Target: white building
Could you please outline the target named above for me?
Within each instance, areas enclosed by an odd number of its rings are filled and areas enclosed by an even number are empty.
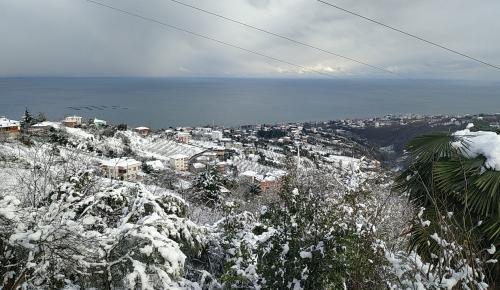
[[[184,132],[178,132],[176,137],[177,141],[182,142],[180,143],[185,143],[187,144],[191,138],[191,137],[190,133]]]
[[[66,116],[62,123],[67,127],[74,127],[81,126],[82,122],[82,117],[78,116]]]
[[[222,139],[223,137],[223,133],[220,131],[213,131],[212,130],[211,135],[212,140],[216,140],[217,141]]]
[[[189,168],[189,158],[187,155],[181,154],[176,154],[169,157],[171,166],[176,170],[181,171],[187,171]]]
[[[0,117],[0,135],[7,136],[11,136],[16,135],[19,133],[20,129],[20,122],[18,121],[11,120],[4,117]]]
[[[95,118],[93,121],[94,125],[97,127],[103,127],[107,125],[107,122],[106,121]]]
[[[105,177],[114,179],[127,180],[133,180],[137,179],[138,174],[141,169],[142,163],[134,159],[120,158],[116,158],[108,160],[101,162],[101,168],[103,173]]]
[[[149,134],[150,130],[150,128],[142,126],[140,127],[138,127],[134,128],[134,131],[143,136],[147,136]]]
[[[241,179],[247,182],[253,183],[259,181],[263,178],[263,176],[254,171],[249,170],[244,172],[239,175]]]

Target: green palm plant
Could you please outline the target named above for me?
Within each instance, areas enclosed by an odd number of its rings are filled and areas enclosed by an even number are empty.
[[[424,209],[411,225],[409,250],[415,250],[427,261],[432,262],[432,257],[438,254],[440,245],[428,237],[434,233],[441,233],[445,227],[446,235],[466,247],[464,252],[470,254],[469,258],[474,259],[482,249],[488,248],[493,244],[498,248],[500,244],[500,172],[484,168],[486,158],[482,155],[472,158],[465,154],[470,145],[468,140],[449,133],[435,133],[414,138],[407,146],[407,152],[410,159],[410,166],[396,178],[395,189],[406,196],[415,207]],[[499,269],[492,266],[489,270],[492,282],[497,285],[500,276]],[[452,146],[453,142],[459,142],[460,146]],[[499,258],[499,251],[496,251],[495,258]]]

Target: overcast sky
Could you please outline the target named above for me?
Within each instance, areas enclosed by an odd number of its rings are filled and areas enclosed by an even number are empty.
[[[269,77],[321,77],[294,67],[230,48],[94,5],[82,0],[0,0],[0,76],[206,76]],[[492,69],[324,5],[314,0],[179,0],[193,5],[353,58],[397,72],[406,77],[498,80],[500,71]],[[328,0],[333,3],[500,66],[500,0],[473,1],[469,0]],[[156,19],[297,64],[343,77],[394,77],[343,59],[294,44],[185,7],[168,0],[97,0],[129,11]]]

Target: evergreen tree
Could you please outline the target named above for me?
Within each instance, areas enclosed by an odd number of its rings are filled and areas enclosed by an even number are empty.
[[[224,183],[221,175],[215,167],[211,166],[207,166],[206,170],[201,173],[197,179],[194,186],[200,196],[198,197],[208,204],[212,205],[219,202],[222,198],[222,194],[221,189]]]
[[[23,130],[27,130],[30,127],[35,123],[35,120],[27,108],[26,108],[22,118],[21,121],[21,127]]]
[[[248,188],[248,193],[253,196],[258,195],[262,193],[262,191],[259,185],[254,183],[251,183]]]

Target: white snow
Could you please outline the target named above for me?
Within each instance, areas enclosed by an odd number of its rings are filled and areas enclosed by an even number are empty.
[[[487,250],[488,253],[492,255],[494,255],[496,251],[496,249],[495,245],[492,244],[490,248],[488,249]]]
[[[8,119],[4,117],[0,117],[0,128],[18,127],[20,126],[20,122],[18,121]]]
[[[165,165],[159,160],[156,160],[152,161],[148,161],[145,163],[153,168],[153,170],[160,171],[165,169]]]
[[[312,253],[307,251],[301,251],[299,254],[301,258],[307,258],[311,259],[312,257]]]
[[[456,132],[453,135],[461,139],[466,142],[466,146],[459,141],[453,142],[452,144],[455,148],[459,148],[467,157],[474,158],[481,155],[486,158],[485,167],[492,170],[500,171],[500,135],[494,132],[480,131],[472,132],[468,129],[464,129]]]
[[[141,166],[141,162],[138,161],[134,159],[128,158],[115,158],[113,159],[105,160],[101,162],[101,166],[102,165],[109,167],[124,167],[137,166]]]

